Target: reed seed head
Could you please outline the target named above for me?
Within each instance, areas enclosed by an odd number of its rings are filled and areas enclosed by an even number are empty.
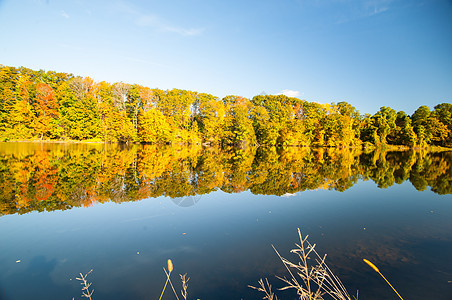
[[[379,269],[371,262],[369,260],[365,259],[362,260],[367,264],[378,273],[380,273]]]
[[[168,268],[169,272],[172,272],[173,270],[173,264],[171,260],[172,259],[168,259],[167,265],[168,263]]]

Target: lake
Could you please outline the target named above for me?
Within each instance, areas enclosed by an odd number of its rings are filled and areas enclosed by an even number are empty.
[[[0,237],[0,299],[81,299],[81,284],[75,277],[93,270],[87,277],[94,289],[93,299],[158,299],[166,280],[163,269],[170,258],[175,266],[171,278],[177,292],[181,289],[179,274],[188,274],[188,299],[262,299],[263,295],[247,286],[256,285],[259,278],[268,278],[275,289],[284,286],[275,276],[289,276],[271,245],[285,258],[296,259],[290,252],[298,241],[297,227],[313,243],[320,254],[328,254],[326,262],[353,295],[359,289],[359,299],[398,299],[395,294],[379,275],[363,262],[363,258],[372,261],[405,299],[452,299],[452,152],[400,151],[364,151],[356,149],[269,148],[227,149],[192,147],[160,147],[149,145],[125,146],[97,144],[32,143],[0,143]],[[294,291],[276,291],[281,299],[296,299]],[[168,285],[163,299],[176,299]]]

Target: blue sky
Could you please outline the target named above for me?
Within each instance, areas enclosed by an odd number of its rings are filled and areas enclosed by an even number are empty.
[[[209,93],[221,97],[232,94],[249,97],[262,93],[272,94],[285,93],[310,101],[324,103],[348,101],[362,113],[374,113],[383,105],[412,114],[420,105],[432,106],[445,102],[452,102],[452,0],[261,0],[257,1],[235,0],[191,0],[139,1],[114,0],[106,1],[82,0],[67,1],[45,0],[0,0],[0,64],[66,72],[91,77],[98,81],[137,83],[154,88],[168,89],[177,88]]]

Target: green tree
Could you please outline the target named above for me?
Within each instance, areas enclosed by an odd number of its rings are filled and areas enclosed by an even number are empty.
[[[428,120],[431,114],[430,109],[426,106],[420,106],[414,113],[411,117],[413,126],[413,129],[417,136],[418,143],[420,146],[424,146],[430,143],[431,135],[431,133],[427,131],[428,124]]]
[[[395,122],[396,126],[395,128],[387,138],[390,144],[399,145],[405,145],[411,147],[415,146],[417,141],[417,137],[412,124],[411,118],[403,111],[399,111]]]
[[[424,145],[428,144],[435,145],[446,146],[450,135],[450,131],[445,123],[440,120],[443,119],[447,124],[447,105],[443,106],[439,105],[437,110],[433,112],[426,106],[422,106],[418,108],[412,116],[413,128],[417,136],[420,145]]]
[[[445,136],[444,137],[442,143],[443,147],[444,146],[452,147],[452,104],[450,103],[443,103],[435,106],[434,109],[433,113],[438,120],[447,127],[447,133],[445,132],[441,134]]]
[[[255,105],[252,110],[251,114],[252,118],[252,122],[256,137],[256,140],[259,145],[276,145],[278,140],[279,134],[280,129],[277,123],[271,121],[270,116],[268,112],[265,108],[261,106]]]
[[[282,145],[296,145],[303,141],[301,130],[297,126],[301,124],[295,120],[296,109],[303,101],[299,100],[298,98],[288,97],[284,95],[259,95],[252,98],[252,102],[256,108],[253,113],[253,123],[258,144],[273,145],[277,144]]]
[[[387,144],[387,136],[391,134],[393,130],[395,130],[396,125],[395,120],[396,122],[397,115],[396,111],[389,107],[381,107],[377,113],[372,116],[373,124],[376,127],[378,136],[379,136],[379,141],[383,144]]]

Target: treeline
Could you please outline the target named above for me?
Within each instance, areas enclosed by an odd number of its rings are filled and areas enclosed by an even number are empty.
[[[0,190],[0,215],[41,211],[61,210],[111,201],[119,203],[163,196],[174,198],[175,203],[192,204],[204,195],[219,190],[229,193],[236,193],[248,190],[254,194],[275,195],[281,196],[309,190],[326,189],[344,191],[355,185],[360,180],[371,180],[382,189],[408,181],[419,191],[430,189],[437,194],[452,194],[452,152],[406,151],[364,151],[360,149],[346,149],[299,147],[248,147],[244,149],[231,147],[222,150],[218,147],[177,147],[150,145],[132,145],[128,148],[119,145],[97,144],[39,144],[9,143],[0,147]]]
[[[17,68],[0,65],[0,140],[95,140],[109,142],[171,144],[216,144],[241,146],[248,145],[295,145],[340,147],[359,146],[403,145],[410,147],[440,146],[452,148],[452,103],[437,104],[432,111],[426,106],[421,106],[410,116],[402,111],[397,112],[389,107],[383,107],[373,115],[368,114],[362,115],[353,106],[346,102],[320,104],[282,95],[259,95],[249,99],[238,96],[227,96],[221,99],[209,94],[176,89],[168,90],[153,89],[135,84],[95,82],[88,77],[82,78],[71,74],[40,70],[36,71],[23,67]]]

